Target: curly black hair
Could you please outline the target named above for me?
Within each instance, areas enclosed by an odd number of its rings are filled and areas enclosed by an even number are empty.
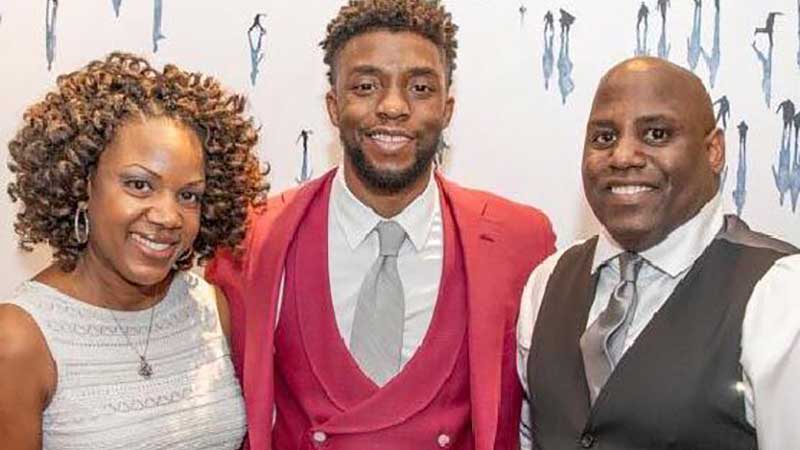
[[[254,151],[258,138],[258,132],[251,117],[244,117],[245,97],[225,92],[218,81],[211,77],[185,71],[169,63],[159,72],[145,60],[132,54],[116,52],[101,60],[93,61],[80,70],[57,77],[57,89],[24,112],[22,127],[8,145],[11,158],[7,166],[15,177],[6,190],[13,201],[22,203],[13,228],[20,238],[20,248],[31,251],[33,244],[46,243],[53,248],[55,261],[63,271],[72,271],[86,245],[77,241],[73,228],[73,220],[77,207],[88,199],[88,180],[101,154],[113,140],[116,131],[130,119],[146,117],[165,117],[186,125],[196,132],[203,146],[205,160],[206,190],[202,200],[200,229],[193,245],[193,256],[178,263],[181,270],[193,265],[195,255],[201,263],[210,258],[217,247],[237,248],[245,235],[247,213],[252,204],[264,198],[269,187]]]
[[[348,4],[342,7],[336,17],[328,24],[326,37],[320,44],[325,53],[324,60],[329,69],[327,75],[332,86],[335,82],[335,59],[339,50],[352,38],[365,32],[384,29],[392,31],[407,31],[417,33],[429,39],[441,49],[447,66],[447,81],[449,85],[452,81],[452,75],[455,68],[457,41],[455,37],[458,27],[453,23],[451,14],[444,9],[439,0],[349,0]]]

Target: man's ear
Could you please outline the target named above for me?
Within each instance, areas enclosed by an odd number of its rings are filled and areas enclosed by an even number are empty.
[[[327,111],[331,122],[334,126],[338,128],[339,126],[338,98],[333,87],[326,93],[325,99]]]
[[[444,119],[443,128],[447,128],[449,126],[454,110],[455,100],[453,96],[449,96],[446,100],[444,114]]]
[[[715,128],[706,138],[705,143],[705,147],[710,167],[715,174],[720,175],[725,165],[726,148],[724,131],[720,128]]]

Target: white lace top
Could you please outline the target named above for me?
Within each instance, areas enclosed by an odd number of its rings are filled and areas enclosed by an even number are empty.
[[[10,301],[29,313],[42,331],[57,368],[57,388],[43,416],[43,450],[133,449],[237,449],[246,431],[244,407],[241,392],[230,361],[228,346],[219,322],[213,287],[194,274],[183,272],[176,276],[166,296],[155,308],[147,359],[152,366],[153,374],[148,380],[138,374],[140,360],[108,310],[78,301],[46,285],[32,281],[22,283]],[[114,311],[115,316],[140,353],[144,350],[151,314],[149,310],[132,312]]]

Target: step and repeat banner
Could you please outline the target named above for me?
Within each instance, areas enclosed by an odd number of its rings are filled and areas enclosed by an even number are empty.
[[[612,64],[637,54],[662,57],[696,72],[710,90],[719,126],[727,131],[727,163],[722,190],[726,211],[743,217],[753,227],[800,245],[800,18],[800,0],[735,1],[731,0],[452,0],[444,2],[459,26],[457,66],[453,88],[457,110],[445,138],[442,171],[462,184],[489,190],[544,210],[555,224],[559,247],[596,232],[598,227],[584,200],[580,178],[580,161],[585,123],[598,79]],[[53,89],[57,75],[75,70],[117,49],[137,53],[159,67],[168,62],[218,77],[228,89],[248,95],[250,112],[261,127],[260,156],[269,165],[273,192],[295,186],[337,164],[341,156],[336,130],[330,125],[323,104],[328,86],[319,43],[323,38],[326,26],[343,2],[335,0],[0,0],[0,155],[0,182],[5,187],[10,179],[7,144],[19,126],[24,109]],[[14,286],[43,268],[51,256],[45,247],[30,253],[18,250],[13,224],[17,206],[4,194],[0,199],[0,265],[4,268],[0,295],[9,295]]]

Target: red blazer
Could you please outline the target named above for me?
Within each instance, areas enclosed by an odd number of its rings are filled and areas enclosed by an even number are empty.
[[[555,236],[545,215],[534,208],[515,203],[488,193],[464,188],[446,180],[437,172],[436,177],[444,198],[450,203],[463,248],[467,283],[472,425],[477,450],[494,450],[496,440],[516,442],[515,436],[498,436],[498,425],[517,433],[521,403],[521,388],[517,379],[515,331],[521,293],[531,271],[546,257],[555,251]],[[271,450],[271,427],[274,403],[273,356],[274,335],[284,263],[289,245],[310,202],[335,171],[331,171],[318,179],[269,199],[252,211],[243,254],[236,257],[228,250],[220,251],[206,268],[206,277],[221,288],[228,299],[231,317],[231,336],[234,364],[243,386],[249,431],[244,449]]]

